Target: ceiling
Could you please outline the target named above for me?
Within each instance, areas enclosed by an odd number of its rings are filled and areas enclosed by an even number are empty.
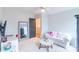
[[[45,13],[49,14],[47,15],[58,13],[64,11],[71,10],[69,9],[74,9],[76,7],[46,7],[45,10],[46,10]],[[14,8],[20,10],[20,11],[24,11],[26,13],[30,13],[37,14],[42,13],[41,10],[41,8],[39,7],[16,7],[18,8]]]
[[[76,8],[74,7],[51,7],[46,9],[48,10],[46,11],[48,15],[57,13],[69,10]]]

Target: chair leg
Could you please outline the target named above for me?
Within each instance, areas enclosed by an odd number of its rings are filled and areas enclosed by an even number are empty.
[[[49,51],[49,47],[47,45],[46,49],[48,53]]]
[[[52,48],[53,48],[52,44],[51,47]]]
[[[39,46],[39,50],[41,47],[41,43]]]

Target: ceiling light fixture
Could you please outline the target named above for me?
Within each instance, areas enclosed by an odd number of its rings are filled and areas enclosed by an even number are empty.
[[[43,7],[41,7],[41,12],[45,12],[45,8]]]

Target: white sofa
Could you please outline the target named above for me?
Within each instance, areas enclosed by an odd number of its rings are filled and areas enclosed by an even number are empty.
[[[54,32],[48,32],[45,34],[45,38],[46,37],[54,41],[53,42],[53,43],[58,45],[64,48],[65,48],[69,47],[71,39],[71,36],[70,35],[66,33],[56,32],[52,31]]]

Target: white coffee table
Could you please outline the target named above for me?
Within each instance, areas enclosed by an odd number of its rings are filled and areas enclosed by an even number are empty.
[[[42,48],[46,48],[46,51],[49,51],[49,48],[53,48],[53,41],[50,39],[49,38],[46,42],[45,39],[40,39],[40,42],[39,49]]]

